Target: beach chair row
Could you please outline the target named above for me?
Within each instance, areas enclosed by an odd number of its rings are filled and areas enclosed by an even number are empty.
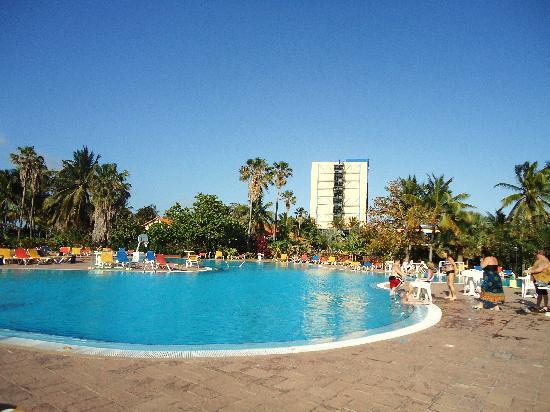
[[[135,251],[131,252],[127,251],[122,247],[115,253],[109,250],[95,251],[95,266],[98,268],[114,268],[135,269],[150,270],[154,271],[159,270],[164,270],[171,271],[181,269],[178,264],[167,262],[165,255],[153,251],[141,252]],[[199,256],[194,254],[188,256],[185,261],[185,268],[195,267],[199,268]]]
[[[5,248],[0,248],[0,258],[2,258],[4,264],[17,263],[25,265],[32,264],[64,263],[70,262],[73,257],[80,257],[85,256],[83,253],[83,248],[60,248],[60,253],[58,254],[53,253],[47,247],[39,248],[29,248],[27,249],[21,247],[13,249]]]

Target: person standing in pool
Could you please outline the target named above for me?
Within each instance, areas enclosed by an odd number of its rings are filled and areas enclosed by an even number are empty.
[[[445,270],[447,281],[448,290],[448,294],[445,298],[452,301],[456,300],[456,292],[454,284],[455,276],[457,271],[457,267],[455,261],[451,256],[449,251],[444,251],[442,256],[445,260]]]
[[[501,310],[500,305],[504,303],[505,297],[501,278],[498,272],[498,261],[490,252],[485,251],[482,255],[486,256],[481,260],[481,266],[483,270],[483,277],[481,284],[480,303],[474,308],[481,309],[485,306],[491,306],[490,310]]]
[[[391,296],[395,295],[395,291],[403,282],[403,278],[404,274],[401,269],[399,260],[394,260],[392,268],[392,271],[389,277],[390,295]]]

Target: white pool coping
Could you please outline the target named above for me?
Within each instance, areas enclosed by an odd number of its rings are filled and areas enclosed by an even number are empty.
[[[78,345],[12,336],[0,337],[0,344],[13,345],[25,348],[59,352],[71,354],[111,357],[138,358],[206,358],[272,355],[293,354],[329,350],[356,346],[401,337],[424,330],[433,326],[441,320],[442,312],[438,306],[432,304],[424,306],[427,312],[423,319],[411,325],[398,329],[362,337],[318,343],[273,347],[235,349],[191,350],[141,350],[104,348],[84,345]]]

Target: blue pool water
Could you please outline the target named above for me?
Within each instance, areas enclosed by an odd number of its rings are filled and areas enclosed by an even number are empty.
[[[399,304],[389,298],[386,290],[378,289],[375,284],[384,280],[380,275],[339,271],[318,267],[248,262],[240,269],[237,262],[221,263],[210,262],[216,269],[209,272],[169,274],[153,274],[134,272],[64,271],[56,270],[0,270],[0,329],[98,341],[150,345],[222,345],[265,343],[300,342],[329,338],[337,339],[353,333],[392,325],[417,315],[411,306]]]

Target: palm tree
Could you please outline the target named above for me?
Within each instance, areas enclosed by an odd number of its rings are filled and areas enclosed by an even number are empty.
[[[46,200],[45,207],[52,212],[50,223],[66,228],[71,227],[88,229],[90,223],[90,219],[93,206],[91,202],[91,190],[94,180],[97,167],[100,156],[96,155],[85,146],[80,150],[73,152],[73,160],[63,160],[63,167],[61,171],[57,173],[54,184],[54,192],[51,197]]]
[[[307,213],[305,209],[301,207],[300,207],[295,210],[296,220],[298,224],[298,230],[297,237],[299,237],[300,236],[301,226],[304,220],[307,216]]]
[[[445,180],[444,174],[438,177],[432,174],[428,176],[428,181],[424,186],[422,197],[423,202],[428,211],[429,217],[429,223],[431,227],[431,237],[429,255],[429,261],[432,261],[433,253],[433,248],[435,241],[435,234],[437,230],[450,230],[457,235],[461,232],[457,221],[466,208],[469,208],[473,206],[461,202],[469,197],[467,193],[462,193],[455,196],[454,197],[450,188],[453,178]]]
[[[258,157],[254,159],[248,159],[245,165],[241,166],[240,171],[240,180],[248,183],[249,218],[248,221],[248,240],[250,243],[250,239],[252,230],[252,216],[253,206],[261,196],[264,190],[267,189],[272,177],[270,167],[264,159]]]
[[[5,237],[8,229],[8,222],[17,220],[17,205],[19,201],[19,196],[21,196],[22,190],[19,177],[19,173],[14,169],[8,169],[4,170],[0,170],[0,208],[2,223],[2,230]]]
[[[118,172],[116,164],[107,163],[97,167],[95,177],[91,189],[92,198],[91,199],[94,206],[93,218],[94,224],[92,235],[92,240],[97,243],[106,243],[109,239],[109,233],[113,218],[115,217],[116,212],[126,207],[128,198],[130,197],[129,190],[132,186],[126,182],[128,175],[128,171]]]
[[[296,204],[296,198],[293,192],[294,191],[286,190],[281,195],[282,199],[284,199],[285,203],[286,210],[285,219],[286,223],[288,221],[288,217],[291,206],[292,206]]]
[[[29,187],[31,194],[31,204],[29,216],[29,230],[30,236],[32,239],[35,223],[35,200],[37,193],[41,191],[42,181],[44,176],[47,172],[47,168],[43,157],[37,155],[32,159],[31,163],[30,172]]]
[[[280,191],[282,187],[286,185],[287,179],[292,176],[293,171],[287,162],[282,161],[280,162],[274,162],[272,170],[273,178],[273,183],[276,188],[275,216],[274,225],[273,239],[276,240],[277,229],[278,215],[278,211]]]
[[[16,167],[18,171],[23,190],[22,196],[20,201],[19,220],[19,226],[17,232],[17,238],[19,241],[23,222],[23,215],[24,213],[27,190],[31,181],[33,173],[33,169],[39,164],[39,157],[44,163],[44,159],[35,152],[34,146],[17,147],[18,152],[10,154],[11,161]]]
[[[271,231],[274,222],[273,213],[269,209],[272,205],[271,201],[264,204],[263,205],[262,196],[260,196],[254,205],[253,213],[255,226],[254,231],[256,235],[260,234],[260,235],[264,234],[267,230]]]
[[[537,170],[538,166],[538,162],[531,163],[527,162],[515,166],[515,173],[517,185],[505,183],[499,183],[494,187],[501,187],[517,192],[502,199],[502,206],[501,210],[513,205],[507,217],[509,221],[530,223],[539,218],[547,220],[549,216],[548,208],[550,207],[550,169],[547,164],[543,169]]]

